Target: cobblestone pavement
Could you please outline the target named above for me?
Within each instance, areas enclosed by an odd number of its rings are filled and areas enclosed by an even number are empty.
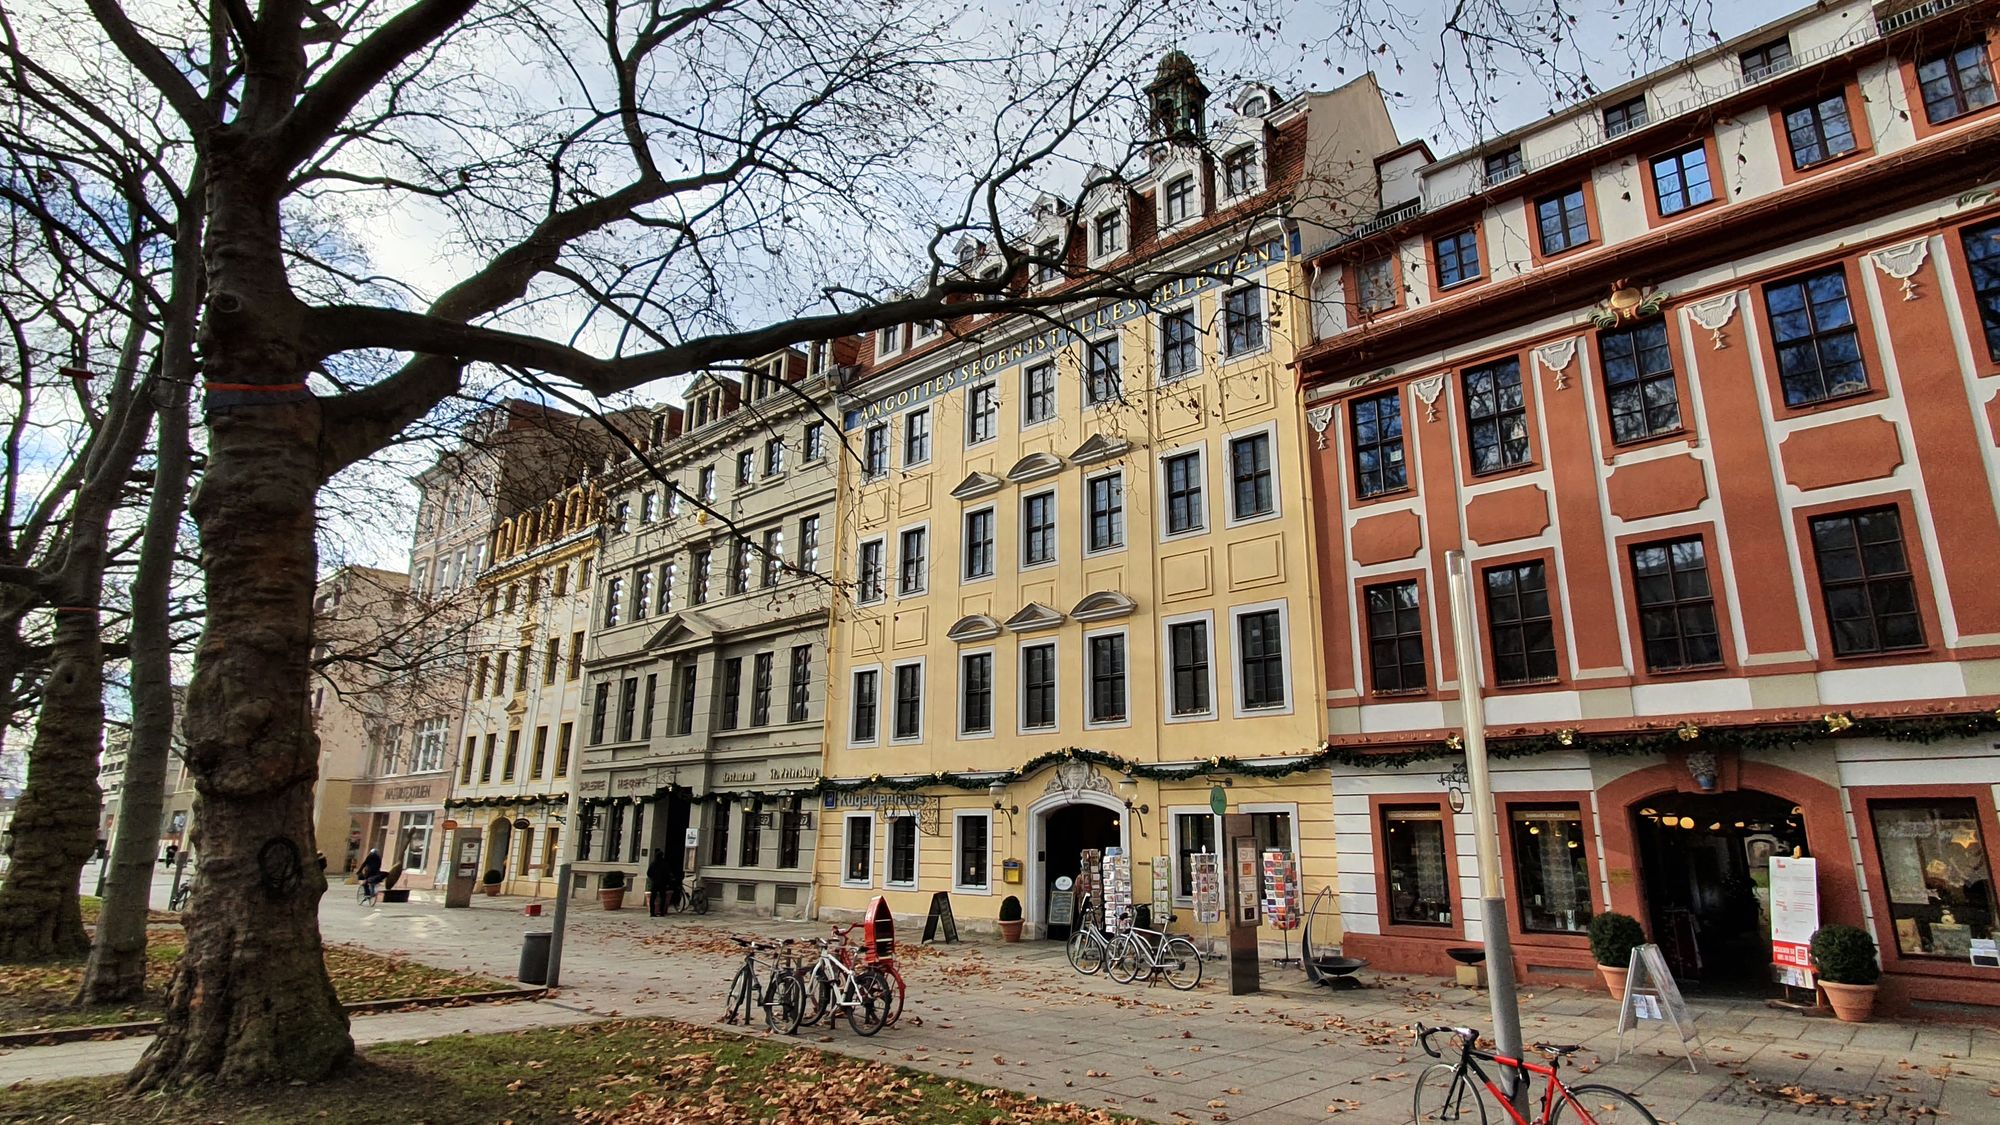
[[[1297,969],[1264,968],[1265,993],[1228,996],[1221,963],[1193,993],[1074,974],[1056,943],[1000,944],[990,939],[941,948],[902,946],[910,997],[902,1023],[870,1040],[839,1030],[808,1030],[800,1039],[820,1047],[1168,1122],[1408,1122],[1412,1080],[1428,1059],[1412,1045],[1407,1029],[1414,1020],[1488,1027],[1485,995],[1426,978],[1372,977],[1365,988],[1334,992],[1307,987]],[[1600,992],[1546,987],[1521,998],[1526,1038],[1588,1044],[1568,1073],[1630,1089],[1665,1123],[1730,1125],[1803,1121],[1900,1121],[1935,1115],[1964,1122],[2000,1122],[2000,1034],[1988,1028],[1922,1021],[1849,1025],[1746,1002],[1692,1002],[1708,1057],[1692,1074],[1675,1035],[1654,1025],[1614,1064],[1616,1004]],[[824,926],[719,915],[650,919],[640,910],[603,913],[593,900],[577,900],[558,996],[538,1003],[457,1009],[355,1018],[355,1034],[363,1043],[641,1014],[713,1023],[736,961],[729,933],[817,936]],[[325,936],[447,967],[511,977],[518,965],[520,934],[549,920],[524,918],[521,899],[477,897],[473,909],[447,911],[433,901],[366,910],[334,892],[321,908]],[[57,1074],[116,1072],[137,1056],[137,1043],[27,1049],[0,1056],[0,1083]]]

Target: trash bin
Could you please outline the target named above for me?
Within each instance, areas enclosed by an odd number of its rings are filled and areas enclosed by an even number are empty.
[[[550,931],[529,931],[523,933],[523,943],[517,978],[522,984],[546,985],[552,935]]]

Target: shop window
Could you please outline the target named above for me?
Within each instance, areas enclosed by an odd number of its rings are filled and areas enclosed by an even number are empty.
[[[1584,933],[1593,913],[1581,813],[1576,806],[1512,809],[1509,818],[1521,927],[1527,931]]]
[[[1995,899],[1981,834],[1977,804],[1972,798],[1928,798],[1870,801],[1869,806],[1897,950],[1904,956],[1932,956],[1963,961],[1970,957],[1972,940],[1994,938]]]
[[[1286,811],[1251,812],[1252,835],[1260,854],[1265,851],[1276,850],[1292,856],[1294,850],[1291,813]]]
[[[955,822],[958,833],[954,874],[955,888],[967,890],[984,890],[988,888],[988,862],[990,830],[990,818],[984,813],[957,814]]]
[[[873,818],[868,816],[850,816],[845,820],[844,833],[843,882],[867,886],[872,880]]]
[[[780,830],[778,844],[777,867],[781,869],[797,869],[800,864],[803,815],[798,809],[786,808],[779,815]]]
[[[710,863],[719,866],[728,865],[731,823],[733,812],[730,799],[724,796],[715,802],[713,816],[713,830],[711,838]]]
[[[1435,807],[1418,808],[1385,808],[1382,813],[1382,831],[1388,884],[1386,890],[1391,924],[1451,926],[1453,911],[1442,811]]]
[[[1211,812],[1175,813],[1173,826],[1176,857],[1176,895],[1181,898],[1191,898],[1193,893],[1194,856],[1205,853],[1213,855],[1219,854],[1215,833],[1215,818]]]
[[[887,884],[893,886],[914,887],[917,877],[917,822],[914,816],[897,816],[889,821],[889,835]]]
[[[761,840],[764,817],[761,800],[752,799],[744,810],[742,839],[739,849],[739,867],[757,867],[761,862]]]

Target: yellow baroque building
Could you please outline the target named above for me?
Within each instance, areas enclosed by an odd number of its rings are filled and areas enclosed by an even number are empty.
[[[1069,268],[1029,267],[1038,285],[1099,267],[1144,278],[1150,299],[1071,304],[1043,315],[885,330],[869,340],[846,387],[838,552],[816,894],[822,917],[852,917],[881,895],[895,914],[916,921],[946,891],[962,929],[990,929],[1012,895],[1032,936],[1063,937],[1064,889],[1086,850],[1119,848],[1132,859],[1133,899],[1197,933],[1192,858],[1220,844],[1211,795],[1219,787],[1228,811],[1252,813],[1260,844],[1298,857],[1306,896],[1335,883],[1332,801],[1325,769],[1270,776],[1316,752],[1324,737],[1308,494],[1292,360],[1308,329],[1296,216],[1274,202],[1297,199],[1315,118],[1381,102],[1371,86],[1281,102],[1266,88],[1240,95],[1198,143],[1156,152],[1144,177],[1098,189],[1067,208],[1043,199],[1031,243]],[[961,265],[976,274],[999,256],[976,250]]]

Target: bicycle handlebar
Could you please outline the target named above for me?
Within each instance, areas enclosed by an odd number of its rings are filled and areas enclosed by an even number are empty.
[[[1415,1025],[1420,1045],[1427,1055],[1434,1058],[1443,1058],[1442,1052],[1431,1044],[1431,1037],[1437,1033],[1448,1032],[1461,1040],[1462,1044],[1469,1045],[1476,1042],[1478,1038],[1477,1030],[1467,1027],[1426,1026],[1420,1022]]]

